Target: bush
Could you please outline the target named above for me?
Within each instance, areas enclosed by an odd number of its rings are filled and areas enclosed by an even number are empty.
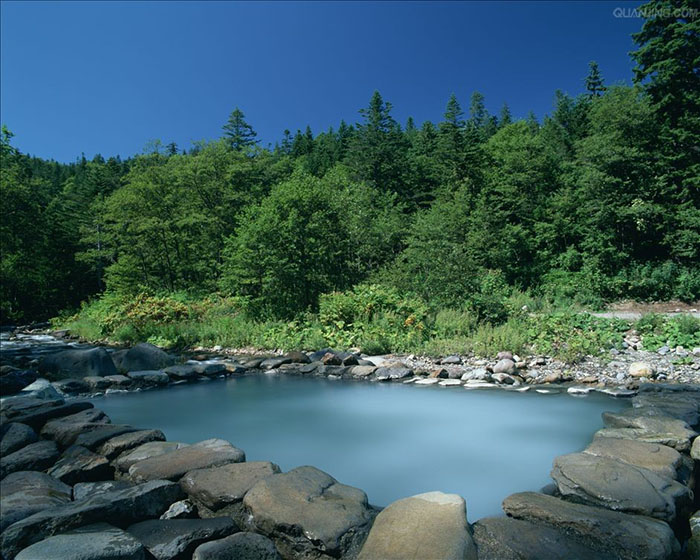
[[[681,346],[691,349],[700,345],[700,320],[689,314],[685,314],[669,317],[657,314],[647,314],[637,321],[635,328],[641,336],[643,345],[646,349],[654,351],[665,345],[672,347]]]

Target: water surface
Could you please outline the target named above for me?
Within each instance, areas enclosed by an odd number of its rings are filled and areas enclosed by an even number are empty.
[[[500,502],[513,491],[538,490],[547,483],[554,456],[583,449],[601,426],[601,411],[622,409],[628,403],[595,393],[580,399],[565,394],[547,395],[489,390],[468,391],[462,388],[427,387],[264,375],[212,381],[128,394],[113,394],[93,399],[94,405],[108,413],[114,423],[127,423],[138,427],[162,429],[169,440],[191,443],[216,436],[228,440],[245,451],[248,459],[274,461],[285,471],[301,465],[313,465],[327,472],[341,482],[364,489],[373,504],[384,506],[399,498],[434,490],[460,494],[466,499],[469,521],[501,513]]]

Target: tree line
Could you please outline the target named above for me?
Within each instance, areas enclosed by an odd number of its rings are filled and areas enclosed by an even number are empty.
[[[696,300],[700,295],[700,119],[700,20],[673,17],[673,11],[656,10],[634,37],[635,84],[607,86],[597,65],[592,62],[580,96],[555,91],[553,111],[540,122],[532,115],[515,121],[506,104],[497,116],[488,113],[481,93],[472,94],[466,115],[456,95],[449,96],[441,122],[396,122],[391,103],[375,91],[357,123],[344,123],[319,133],[286,130],[274,148],[260,147],[253,127],[239,108],[232,112],[219,140],[199,143],[186,153],[173,144],[155,143],[148,153],[124,160],[99,156],[66,164],[26,156],[12,146],[12,134],[4,127],[1,140],[2,249],[0,306],[3,322],[46,318],[107,290],[123,294],[178,292],[201,295],[217,292],[240,296],[257,315],[286,318],[317,309],[320,294],[349,289],[363,282],[383,284],[420,298],[433,307],[462,307],[485,292],[506,289],[528,290],[549,298],[592,304],[622,298]],[[651,1],[651,8],[685,7],[686,0]]]

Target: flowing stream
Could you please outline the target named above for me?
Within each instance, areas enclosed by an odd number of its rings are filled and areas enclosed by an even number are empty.
[[[385,506],[397,499],[436,489],[465,496],[469,521],[501,513],[500,502],[514,491],[538,490],[550,482],[549,473],[554,456],[583,449],[602,425],[601,412],[629,407],[626,401],[596,394],[576,398],[565,394],[520,393],[498,390],[480,390],[316,379],[263,374],[254,376],[174,386],[166,389],[111,395],[91,399],[116,422],[140,427],[161,429],[171,441],[193,442],[214,437],[225,438],[246,452],[248,460],[270,460],[285,470],[310,464],[327,472],[341,482],[363,489],[374,505]]]

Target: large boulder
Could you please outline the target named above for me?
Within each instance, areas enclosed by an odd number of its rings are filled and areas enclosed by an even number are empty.
[[[66,350],[45,356],[39,364],[39,371],[56,378],[67,377],[105,376],[117,374],[116,367],[109,354],[104,348],[93,348],[91,349],[76,349]]]
[[[677,506],[690,500],[690,490],[679,482],[660,476],[652,471],[634,466],[615,459],[582,453],[574,453],[556,457],[551,475],[555,482],[561,495],[574,501],[618,511],[650,516],[669,521],[675,519]]]
[[[632,439],[671,446],[680,451],[687,451],[690,447],[690,442],[697,434],[682,420],[665,416],[650,416],[637,413],[633,410],[619,413],[604,412],[602,416],[606,428],[596,433],[603,437],[612,437],[628,439]]]
[[[55,465],[48,470],[48,474],[65,483],[72,485],[82,482],[92,482],[106,480],[113,478],[114,472],[114,467],[110,465],[106,458],[92,452],[88,449],[78,445],[69,448]]]
[[[4,478],[8,475],[14,472],[35,470],[40,471],[51,467],[60,455],[59,450],[55,442],[49,441],[40,441],[26,446],[21,449],[0,458],[0,479]]]
[[[0,440],[0,457],[10,454],[32,443],[38,442],[38,437],[35,431],[30,427],[24,424],[12,422],[8,424],[3,430],[2,436]]]
[[[211,468],[195,470],[188,473],[180,480],[180,485],[190,498],[197,505],[201,517],[211,517],[225,513],[236,518],[241,513],[242,501],[246,493],[259,481],[281,471],[276,464],[268,462],[243,462],[230,464]]]
[[[13,370],[0,376],[0,395],[10,395],[21,391],[37,379],[37,373],[33,370]]]
[[[124,480],[102,480],[104,481],[90,482],[82,482],[78,483],[73,486],[73,499],[76,501],[82,500],[86,498],[109,492],[125,489],[133,486],[132,482]]]
[[[74,378],[65,378],[58,381],[53,382],[52,385],[60,394],[67,395],[72,395],[89,392],[91,388],[89,384],[82,379]]]
[[[26,548],[16,556],[16,560],[145,560],[145,548],[140,542],[123,530],[106,523],[98,523],[78,528],[67,533],[49,537]]]
[[[479,560],[568,560],[575,559],[598,560],[617,560],[616,556],[608,553],[593,550],[564,532],[545,525],[541,525],[522,520],[505,517],[483,518],[473,525],[473,539],[476,544]]]
[[[125,352],[115,353],[115,358],[118,370],[126,372],[150,370],[159,370],[175,364],[175,358],[154,345],[146,343],[140,343]]]
[[[62,448],[66,448],[73,444],[78,437],[87,432],[101,428],[110,423],[109,419],[102,411],[92,408],[67,416],[51,420],[46,423],[41,431],[41,435],[46,438],[53,440]]]
[[[222,538],[239,531],[230,517],[221,517],[209,519],[192,519],[148,520],[130,526],[127,530],[130,535],[143,544],[156,560],[174,560],[191,556],[197,546],[209,540]]]
[[[41,403],[41,405],[29,407],[21,413],[12,416],[8,415],[11,421],[26,424],[36,430],[40,430],[48,420],[59,418],[70,415],[89,409],[93,408],[93,404],[85,401],[81,401],[65,403],[61,400],[42,401],[37,399],[29,399],[32,401]]]
[[[213,467],[231,463],[245,462],[245,453],[224,440],[213,438],[171,452],[165,455],[152,457],[136,463],[129,468],[129,477],[136,482],[161,479],[177,481],[188,472],[197,469]]]
[[[638,515],[629,515],[600,508],[578,504],[534,492],[524,492],[511,495],[504,500],[503,509],[510,516],[554,527],[579,540],[587,546],[593,549],[623,560],[635,560],[639,559],[660,560],[675,558],[680,548],[673,531],[668,524],[660,520]]]
[[[150,429],[151,430],[140,430],[132,431],[118,435],[107,440],[99,447],[98,452],[111,460],[128,450],[132,449],[148,442],[161,441],[165,441],[165,436],[162,431]]]
[[[240,532],[226,538],[205,543],[197,547],[191,559],[193,560],[281,560],[274,543],[265,536],[250,532]]]
[[[198,377],[197,371],[193,365],[185,364],[180,365],[175,365],[167,367],[162,371],[173,381],[195,381]]]
[[[4,555],[11,558],[24,548],[48,537],[88,524],[101,522],[106,519],[118,526],[126,526],[142,520],[157,517],[167,510],[170,504],[183,497],[182,491],[178,485],[167,481],[159,480],[125,489],[108,492],[81,500],[49,508],[24,519],[8,527],[1,536],[1,548]]]
[[[127,425],[121,425],[105,424],[82,433],[77,436],[74,441],[74,445],[80,445],[94,451],[99,448],[102,444],[111,439],[122,435],[139,431],[135,428]]]
[[[392,366],[388,367],[380,367],[375,370],[374,374],[376,381],[391,381],[403,379],[409,377],[413,374],[412,370],[406,367],[400,366]]]
[[[697,425],[700,418],[700,400],[696,394],[692,393],[679,394],[677,393],[655,393],[645,392],[632,397],[633,409],[637,413],[642,412],[647,415],[665,415],[685,421],[690,426]]]
[[[150,441],[128,450],[119,455],[114,461],[116,468],[121,472],[128,472],[132,465],[150,458],[157,457],[180,449],[188,446],[188,444],[177,442],[155,441]]]
[[[2,503],[0,510],[0,532],[10,525],[44,509],[71,501],[71,487],[44,473],[33,471],[19,471],[9,475],[0,482],[0,499]]]
[[[150,387],[167,385],[170,381],[170,376],[165,371],[155,370],[146,370],[144,371],[136,371],[128,372],[127,376],[134,381],[135,385],[139,387]],[[172,367],[178,367],[177,365]]]
[[[362,490],[341,484],[327,474],[313,467],[307,466],[294,469],[287,473],[270,476],[260,481],[244,497],[244,506],[251,516],[250,523],[256,530],[272,538],[283,557],[288,558],[296,555],[320,557],[324,554],[335,557],[354,554],[369,529],[374,513],[368,506],[366,494]]]
[[[446,560],[477,560],[476,549],[468,529],[466,514],[466,504],[463,498],[457,495],[438,492],[429,492],[393,502],[377,516],[357,560],[402,560],[408,558],[438,558]]]
[[[620,439],[601,437],[596,437],[583,452],[596,456],[616,459],[629,464],[650,470],[663,477],[674,479],[678,479],[678,470],[681,466],[682,455],[673,448],[663,445],[628,439]]]

